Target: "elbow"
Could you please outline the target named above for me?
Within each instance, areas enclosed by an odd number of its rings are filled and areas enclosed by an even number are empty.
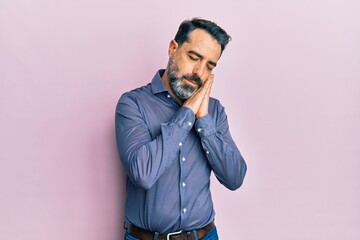
[[[145,190],[149,190],[153,185],[154,183],[151,179],[144,177],[142,178],[140,178],[134,179],[134,184],[135,184],[141,188]]]
[[[133,159],[133,160],[130,166],[129,165],[128,175],[134,184],[139,187],[145,190],[148,190],[153,187],[153,186],[156,181],[156,177],[152,171],[150,171],[146,165],[141,164],[142,161],[139,162],[139,159]]]
[[[127,177],[131,180],[132,184],[142,189],[147,190],[153,187],[153,186],[156,181],[156,175],[151,169],[151,164],[149,164],[150,160],[146,154],[144,154],[144,149],[140,148],[135,151],[131,151],[131,153],[126,152],[120,157],[126,172]]]
[[[155,182],[155,178],[150,174],[146,172],[139,170],[140,169],[136,167],[129,171],[129,172],[131,176],[132,177],[130,177],[135,185],[145,190],[149,190],[153,186]]]
[[[243,160],[243,162],[240,166],[237,176],[234,177],[234,182],[233,180],[231,185],[230,183],[227,187],[229,190],[234,191],[238,189],[242,186],[247,170],[247,166],[245,162]]]
[[[235,181],[231,184],[227,186],[228,189],[232,191],[234,191],[240,188],[243,182],[243,179],[239,178],[237,178],[236,181]]]
[[[236,185],[228,186],[227,188],[232,191],[234,191],[238,189],[239,187],[240,189],[241,183],[240,185]]]

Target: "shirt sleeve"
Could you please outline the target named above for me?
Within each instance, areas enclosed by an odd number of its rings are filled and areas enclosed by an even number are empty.
[[[186,107],[181,107],[172,118],[169,122],[161,123],[161,131],[160,135],[152,138],[137,101],[135,97],[128,93],[122,96],[119,101],[116,108],[115,124],[117,145],[118,151],[126,172],[133,183],[144,189],[149,189],[166,170],[173,164],[178,152],[181,147],[183,142],[192,128],[195,121],[195,116],[191,109]]]
[[[195,127],[196,131],[200,137],[202,146],[206,154],[208,161],[218,180],[230,190],[234,190],[240,187],[246,174],[247,166],[241,154],[231,136],[227,119],[227,116],[222,105],[216,100],[216,120],[209,114],[208,114],[196,120]]]

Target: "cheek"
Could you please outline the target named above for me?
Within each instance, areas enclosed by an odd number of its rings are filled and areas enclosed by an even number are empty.
[[[205,72],[203,76],[203,79],[202,79],[204,83],[211,75],[212,71],[210,70],[209,70]]]
[[[178,68],[180,73],[183,74],[191,74],[193,72],[193,68],[194,68],[193,64],[186,60],[187,59],[181,58],[177,58],[176,60],[176,64]]]

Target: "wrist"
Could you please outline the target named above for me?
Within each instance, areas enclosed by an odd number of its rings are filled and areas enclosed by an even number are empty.
[[[196,119],[198,119],[202,117],[207,115],[209,113],[207,112],[200,112],[202,113],[199,112],[195,114]]]

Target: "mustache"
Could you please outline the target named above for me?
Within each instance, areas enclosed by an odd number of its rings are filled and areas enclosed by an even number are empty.
[[[185,74],[181,76],[181,79],[187,78],[186,79],[196,82],[199,88],[202,87],[203,84],[201,80],[198,76],[191,74]]]

